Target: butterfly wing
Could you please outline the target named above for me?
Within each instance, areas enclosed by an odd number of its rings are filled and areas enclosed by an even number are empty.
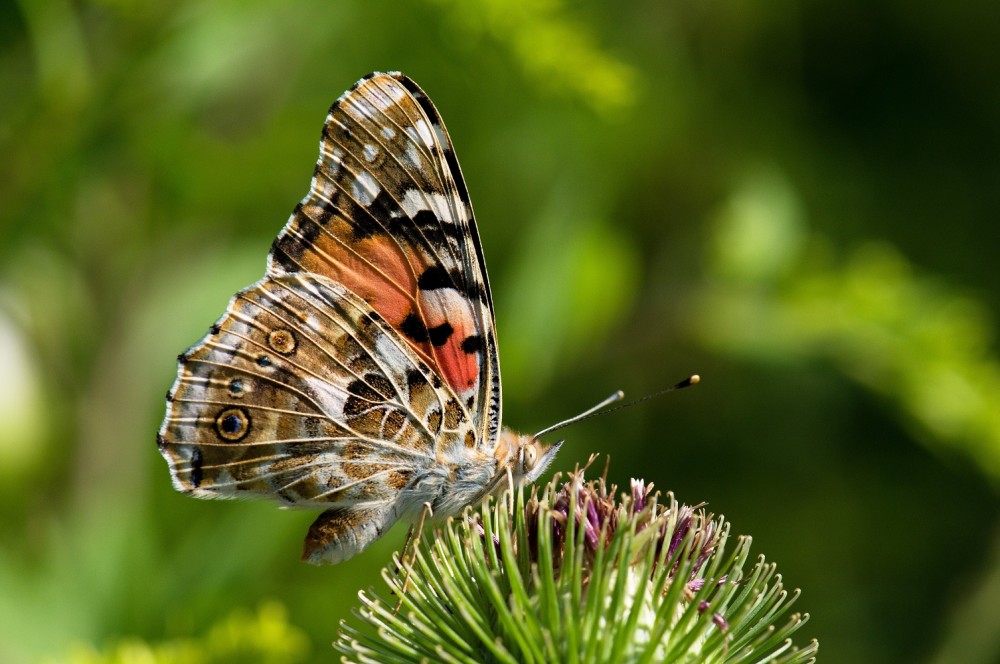
[[[501,415],[500,380],[491,296],[474,216],[450,138],[433,104],[418,86],[400,73],[377,73],[363,79],[333,105],[326,120],[311,188],[273,244],[268,264],[269,275],[307,272],[322,275],[342,284],[366,302],[408,342],[421,360],[442,377],[476,427],[476,446],[485,453],[492,453],[496,445]]]
[[[453,512],[482,495],[493,478],[500,419],[500,384],[492,303],[475,221],[453,147],[437,111],[421,89],[402,74],[394,73],[367,76],[333,105],[326,120],[311,188],[272,245],[266,278],[235,296],[224,316],[200,343],[182,355],[158,441],[178,489],[200,497],[265,496],[293,505],[326,508],[307,535],[304,556],[312,562],[339,562],[363,549],[401,516],[411,514],[426,499],[440,511]]]
[[[342,285],[314,275],[301,274],[267,278],[234,296],[227,311],[203,340],[180,357],[178,376],[168,396],[167,414],[157,438],[177,489],[202,498],[225,498],[258,495],[298,506],[329,508],[310,529],[304,556],[314,562],[338,562],[363,549],[405,513],[419,508],[416,485],[441,484],[443,470],[437,460],[440,446],[475,436],[453,395],[406,341],[363,300]],[[424,485],[422,495],[434,489]]]

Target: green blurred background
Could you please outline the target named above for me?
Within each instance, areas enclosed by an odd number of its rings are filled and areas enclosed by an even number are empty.
[[[803,636],[819,638],[824,662],[1000,662],[1000,371],[995,334],[1000,297],[1000,4],[993,2],[721,1],[413,0],[340,2],[23,0],[0,5],[0,661],[79,661],[122,644],[181,644],[207,635],[271,633],[275,660],[336,661],[330,645],[338,625],[404,537],[399,527],[365,555],[337,567],[313,568],[297,561],[301,538],[314,515],[280,510],[269,504],[196,501],[174,493],[154,442],[178,353],[199,339],[235,291],[261,277],[268,245],[307,188],[328,104],[368,71],[398,69],[412,76],[436,102],[452,135],[473,197],[496,300],[508,425],[533,431],[592,404],[617,388],[639,397],[697,371],[701,386],[574,426],[555,466],[566,471],[595,451],[612,454],[611,480],[641,476],[728,517],[803,595],[796,608],[813,614]],[[271,627],[226,630],[228,616],[258,609]]]

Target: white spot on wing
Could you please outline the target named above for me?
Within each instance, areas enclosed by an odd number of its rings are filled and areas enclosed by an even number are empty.
[[[214,486],[219,485],[217,491],[224,493],[232,493],[236,491],[238,482],[230,470],[224,469],[219,469],[217,475],[206,488],[212,491]]]
[[[361,172],[356,177],[352,185],[352,195],[362,206],[370,206],[375,199],[382,190],[372,175],[367,172]]]
[[[370,103],[368,99],[358,100],[356,107],[362,116],[367,119],[373,121],[379,121],[381,117],[380,109],[381,109],[380,99],[376,96],[374,103]]]
[[[321,143],[321,151],[322,156],[321,160],[327,171],[327,176],[332,179],[337,176],[340,171],[344,154],[343,150],[335,147],[332,151],[328,151],[325,143]],[[315,187],[315,175],[313,181]]]
[[[442,126],[434,122],[433,128],[440,144],[446,148],[449,144],[448,138]]]
[[[386,334],[379,334],[376,340],[374,355],[379,358],[379,363],[390,375],[395,368],[399,374],[395,376],[389,375],[390,380],[397,384],[404,384],[406,370],[414,366],[414,360],[402,350],[400,341],[395,340]]]
[[[394,105],[391,99],[387,98],[379,88],[372,86],[367,92],[367,98],[371,100],[372,108],[383,112],[385,111]],[[374,115],[368,116],[374,118]]]
[[[431,210],[444,224],[455,224],[447,196],[439,193],[426,192],[416,189],[408,189],[405,193],[401,205],[408,216],[413,217],[422,210]]]
[[[389,90],[389,94],[393,101],[398,102],[402,100],[407,94],[405,89],[398,82],[394,81],[388,86]]]
[[[422,160],[418,151],[414,144],[409,144],[406,149],[403,155],[403,159],[406,164],[416,169],[422,168]]]
[[[445,288],[429,291],[420,291],[420,305],[426,319],[427,327],[434,327],[446,322],[452,323],[456,334],[467,335],[473,333],[475,329],[475,319],[473,310],[469,301],[456,290],[451,288]]]
[[[373,162],[378,155],[378,149],[374,145],[366,143],[363,148],[363,152],[365,159],[369,162]]]
[[[422,119],[418,119],[414,124],[421,141],[429,147],[435,144],[433,135],[426,121]]]
[[[347,396],[346,385],[334,385],[329,381],[310,376],[306,376],[305,382],[311,392],[315,397],[323,413],[335,421],[343,421],[344,417],[343,411]]]

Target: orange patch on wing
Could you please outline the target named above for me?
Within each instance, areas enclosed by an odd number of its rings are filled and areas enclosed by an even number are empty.
[[[301,269],[323,275],[337,281],[368,302],[377,313],[398,331],[409,316],[417,309],[427,330],[448,323],[453,332],[441,346],[434,347],[428,342],[417,341],[403,333],[404,337],[415,350],[437,368],[447,383],[460,394],[476,386],[479,375],[481,354],[465,352],[462,345],[466,338],[480,333],[475,326],[471,305],[454,289],[441,289],[418,293],[417,278],[430,266],[424,258],[415,254],[409,255],[389,236],[381,234],[354,240],[352,226],[342,219],[332,219],[325,227],[327,232],[321,233],[311,241],[310,251],[302,256]]]
[[[474,332],[461,326],[455,326],[456,333],[442,347],[435,349],[435,356],[441,368],[442,373],[448,382],[456,391],[461,392],[474,386],[478,378],[479,368],[477,355],[465,353],[461,346],[463,338]]]
[[[451,335],[444,344],[433,349],[434,356],[442,375],[451,387],[460,394],[473,387],[477,384],[480,369],[479,360],[481,353],[467,353],[463,348],[463,342],[467,337],[479,334],[474,322],[471,306],[456,290],[444,289],[421,294],[420,303],[429,329],[447,322],[453,330]]]
[[[397,243],[387,236],[380,234],[358,240],[350,239],[353,231],[347,223],[339,219],[327,226],[329,233],[321,233],[311,242],[310,251],[303,256],[302,266],[304,270],[320,274],[340,283],[369,303],[376,312],[394,328],[399,329],[403,322],[413,311],[417,288],[417,274],[421,274],[428,266],[418,255],[407,256]],[[431,364],[434,356],[429,343],[416,341],[403,334],[404,338],[424,358]]]
[[[375,310],[393,326],[397,326],[405,319],[412,307],[412,298],[416,291],[415,269],[420,269],[420,265],[411,265],[398,246],[388,236],[376,236],[356,241],[345,240],[349,233],[337,228],[334,235],[320,234],[311,243],[311,251],[303,256],[303,268],[339,282],[370,303]]]
[[[413,270],[423,271],[424,265],[413,256],[409,261],[394,242],[386,236],[376,236],[358,243],[356,249],[365,261],[354,260],[359,264],[358,270],[349,273],[350,282],[343,282],[351,289],[372,304],[373,308],[394,327],[399,326],[412,310],[413,297],[416,292],[416,278]],[[402,290],[386,286],[390,284],[402,286]]]

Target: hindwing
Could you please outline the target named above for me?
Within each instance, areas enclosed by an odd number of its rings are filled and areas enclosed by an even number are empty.
[[[436,463],[439,446],[472,435],[471,423],[461,418],[453,394],[415,352],[369,305],[341,285],[313,275],[291,275],[266,279],[235,295],[226,314],[200,343],[179,357],[178,377],[169,394],[167,415],[160,432],[160,449],[168,460],[176,488],[201,497],[233,497],[254,494],[301,506],[353,505],[359,503],[395,502],[402,489]]]

